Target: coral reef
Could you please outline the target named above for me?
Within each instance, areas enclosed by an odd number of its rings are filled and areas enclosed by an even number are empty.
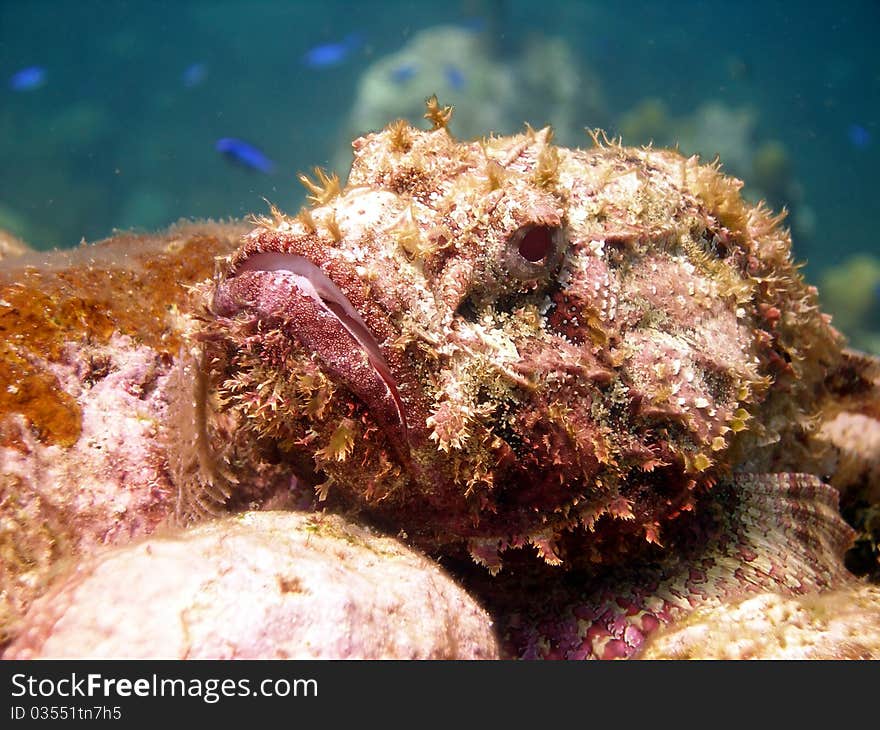
[[[813,212],[805,203],[801,186],[796,180],[788,149],[778,140],[760,138],[757,132],[757,113],[752,109],[731,107],[721,102],[711,101],[702,104],[689,116],[673,117],[662,100],[649,97],[621,116],[618,127],[625,141],[630,144],[651,143],[661,146],[675,145],[686,154],[698,154],[707,159],[719,157],[728,173],[746,181],[744,195],[753,201],[763,200],[775,208],[787,207],[795,231],[800,237],[811,236],[815,225]]]
[[[859,254],[847,258],[835,266],[830,267],[822,273],[820,281],[823,304],[833,316],[835,325],[850,336],[853,346],[880,355],[880,258],[866,254]]]
[[[3,470],[4,562],[5,636],[13,641],[21,617],[67,560],[78,561],[102,542],[121,543],[173,522],[201,530],[197,523],[247,509],[320,509],[372,526],[439,561],[492,613],[509,657],[631,657],[657,627],[757,591],[791,595],[845,588],[853,578],[841,561],[853,533],[840,518],[836,493],[865,495],[873,445],[835,433],[831,424],[843,413],[877,422],[880,390],[875,361],[848,351],[791,257],[789,233],[769,210],[741,198],[741,182],[676,151],[624,147],[595,134],[589,150],[556,146],[549,128],[461,143],[448,133],[453,111],[431,98],[425,115],[432,128],[424,132],[401,120],[354,141],[355,160],[347,184],[321,170],[303,178],[312,206],[291,218],[272,207],[234,247],[242,227],[184,227],[152,239],[124,238],[29,266],[27,256],[0,270],[7,386],[0,404]]]
[[[333,516],[290,512],[260,512],[237,515],[180,532],[159,533],[149,539],[104,552],[81,563],[33,606],[4,658],[207,658],[491,659],[499,656],[489,616],[433,562],[387,538]]]
[[[0,261],[17,256],[21,255],[31,250],[23,241],[6,230],[0,229]]]
[[[576,144],[581,137],[584,119],[595,125],[603,124],[607,115],[598,77],[581,65],[562,39],[535,35],[525,42],[522,49],[503,58],[490,46],[488,37],[470,29],[456,26],[435,26],[418,32],[398,51],[378,59],[365,69],[359,81],[357,94],[344,130],[345,144],[339,147],[345,151],[348,140],[381,128],[391,119],[400,118],[415,124],[421,119],[426,97],[437,92],[459,109],[453,123],[454,132],[463,138],[477,137],[490,130],[500,133],[514,133],[525,121],[537,124],[551,123],[563,143]],[[349,169],[351,154],[341,154],[332,165],[340,173]]]

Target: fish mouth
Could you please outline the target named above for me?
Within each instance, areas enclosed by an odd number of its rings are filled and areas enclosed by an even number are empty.
[[[328,374],[342,383],[365,404],[378,423],[388,434],[393,447],[405,462],[409,461],[409,431],[405,406],[398,388],[398,384],[378,341],[360,314],[340,287],[314,262],[299,254],[269,251],[253,253],[239,261],[215,292],[212,309],[219,316],[231,316],[246,308],[263,317],[274,317],[283,321],[286,332],[317,357]]]

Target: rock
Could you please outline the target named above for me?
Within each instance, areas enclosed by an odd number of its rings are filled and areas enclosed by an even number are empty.
[[[487,659],[499,656],[489,616],[433,562],[391,539],[354,525],[337,516],[287,512],[253,512],[210,522],[111,550],[81,563],[32,606],[15,641],[8,648],[3,658],[240,658]]]
[[[854,584],[847,588],[831,592],[797,597],[766,594],[694,612],[681,621],[657,633],[649,640],[639,658],[648,659],[880,659],[880,585]]]

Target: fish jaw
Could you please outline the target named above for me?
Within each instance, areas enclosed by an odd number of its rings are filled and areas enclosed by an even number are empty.
[[[259,252],[245,258],[236,265],[231,276],[216,289],[212,307],[215,314],[228,317],[246,309],[264,321],[275,320],[287,336],[296,341],[319,360],[322,368],[334,379],[345,384],[369,409],[379,426],[385,430],[393,447],[402,461],[408,465],[410,437],[405,405],[400,395],[397,381],[375,337],[343,291],[314,263],[299,254],[278,252]]]

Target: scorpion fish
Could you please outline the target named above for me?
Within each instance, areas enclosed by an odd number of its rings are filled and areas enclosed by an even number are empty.
[[[694,610],[755,593],[805,594],[842,588],[855,580],[842,561],[854,535],[838,511],[840,450],[821,436],[822,426],[842,412],[858,412],[876,426],[879,399],[877,361],[848,349],[796,266],[782,217],[741,197],[742,184],[713,165],[671,150],[627,147],[596,132],[589,150],[555,146],[550,128],[459,142],[448,131],[452,110],[430,99],[427,131],[400,121],[353,141],[354,161],[346,184],[321,171],[302,177],[312,205],[293,217],[276,210],[255,220],[236,249],[219,256],[215,276],[194,280],[179,319],[183,346],[168,359],[168,393],[181,392],[160,428],[168,487],[163,509],[182,525],[234,510],[279,504],[331,510],[368,523],[435,558],[491,612],[507,656],[526,658],[615,658],[636,656],[651,633]]]

